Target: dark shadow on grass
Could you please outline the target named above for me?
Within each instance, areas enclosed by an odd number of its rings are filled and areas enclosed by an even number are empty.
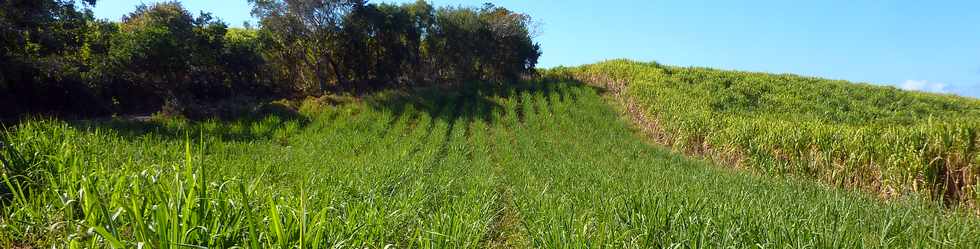
[[[487,123],[493,123],[494,112],[506,112],[505,107],[497,100],[502,99],[516,99],[520,102],[523,94],[528,94],[534,97],[538,92],[550,100],[551,94],[557,94],[560,101],[564,101],[575,98],[575,94],[566,92],[569,87],[587,87],[601,94],[606,91],[601,88],[592,86],[570,78],[560,77],[540,77],[531,80],[527,80],[516,83],[500,83],[474,82],[453,88],[439,87],[430,87],[393,91],[365,97],[366,103],[372,108],[377,110],[390,111],[394,117],[393,122],[403,115],[410,109],[427,114],[433,118],[455,125],[456,120],[461,120],[468,123],[477,120],[481,120]],[[518,118],[523,121],[522,104],[518,103]],[[450,112],[441,112],[446,105],[452,105]],[[461,109],[464,102],[469,106],[465,111]],[[557,85],[566,85],[563,88]]]
[[[523,94],[535,95],[539,92],[549,100],[551,95],[557,93],[559,101],[575,101],[576,95],[566,90],[577,87],[588,87],[602,94],[604,89],[585,84],[570,78],[552,76],[537,78],[509,84],[501,83],[475,82],[456,87],[426,87],[375,92],[361,96],[369,108],[390,112],[392,117],[385,126],[387,130],[380,132],[380,137],[388,136],[395,124],[406,115],[427,114],[435,121],[445,121],[452,127],[456,125],[470,125],[473,121],[480,120],[486,123],[494,123],[495,112],[506,112],[505,107],[500,103],[500,99],[515,99],[520,102]],[[227,141],[250,141],[276,139],[288,123],[300,130],[311,123],[310,117],[304,116],[292,108],[278,104],[265,104],[249,110],[221,117],[211,118],[214,122],[202,121],[177,121],[165,119],[148,119],[118,118],[90,120],[67,121],[70,125],[78,129],[90,131],[98,130],[111,131],[126,139],[133,140],[148,136],[168,140],[196,140],[202,137]],[[523,121],[523,103],[518,103],[517,109],[519,120]],[[467,124],[456,124],[457,120]],[[465,102],[467,111],[462,109]]]
[[[427,114],[435,120],[443,121],[452,124],[458,119],[471,120],[478,118],[489,122],[492,116],[490,111],[503,107],[491,99],[492,95],[486,94],[486,90],[481,90],[475,87],[469,87],[450,89],[430,87],[407,90],[402,90],[366,97],[366,103],[373,109],[391,112],[394,117],[400,117],[410,110]],[[489,107],[481,109],[486,110],[478,113],[460,111],[460,105],[468,101],[473,105]]]
[[[196,141],[201,138],[218,139],[222,141],[251,141],[271,139],[276,138],[277,134],[283,132],[285,127],[290,124],[294,125],[297,131],[310,124],[310,119],[291,108],[278,104],[265,104],[248,111],[233,115],[236,118],[211,118],[201,121],[190,120],[145,118],[118,118],[91,120],[68,121],[69,125],[77,129],[89,131],[101,130],[114,132],[120,137],[131,140],[143,137],[152,137],[167,140],[185,140]]]

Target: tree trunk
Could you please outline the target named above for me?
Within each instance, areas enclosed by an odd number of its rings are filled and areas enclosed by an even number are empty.
[[[321,66],[323,64],[318,61],[314,66],[314,72],[318,81],[318,83],[319,89],[321,93],[325,93],[328,91],[327,86],[328,88],[326,76],[324,75],[323,70]]]
[[[345,88],[350,87],[349,83],[343,73],[339,66],[334,60],[333,58],[326,58],[327,61],[335,75],[339,85],[343,88]]]

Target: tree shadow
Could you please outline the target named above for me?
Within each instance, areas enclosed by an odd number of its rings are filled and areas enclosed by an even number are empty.
[[[457,120],[473,121],[478,119],[491,123],[494,111],[502,110],[503,106],[492,99],[497,92],[490,87],[475,85],[462,87],[455,88],[429,87],[385,92],[365,98],[365,102],[369,108],[392,113],[394,117],[391,122],[393,122],[402,116],[413,112],[424,113],[433,119],[447,122],[451,128]],[[476,110],[463,110],[468,105],[482,108],[466,108]]]
[[[201,120],[143,117],[116,118],[68,121],[69,125],[77,129],[91,132],[98,130],[115,132],[116,135],[129,140],[134,140],[143,137],[152,137],[167,140],[178,140],[199,139],[203,137],[225,141],[236,141],[243,142],[267,139],[279,139],[291,132],[300,130],[311,122],[310,118],[301,114],[293,108],[280,104],[264,104],[235,115],[224,115],[220,117],[212,117]]]
[[[367,107],[379,111],[389,112],[391,116],[380,136],[388,136],[397,121],[408,115],[428,115],[434,121],[443,121],[449,125],[449,132],[456,125],[468,125],[478,120],[489,124],[494,122],[496,117],[502,117],[507,110],[500,100],[516,98],[519,106],[521,97],[526,94],[533,96],[539,94],[545,96],[547,111],[552,112],[553,102],[577,101],[577,95],[568,91],[569,88],[586,87],[602,94],[605,89],[587,84],[569,77],[548,77],[542,76],[514,83],[495,83],[481,82],[452,87],[425,87],[380,91],[360,96]],[[199,120],[140,118],[117,118],[68,121],[69,125],[77,129],[88,131],[112,131],[124,139],[135,140],[144,137],[152,137],[167,140],[181,140],[205,138],[241,142],[261,140],[280,139],[309,125],[313,118],[300,113],[294,108],[281,104],[272,103],[261,105],[231,114]],[[518,106],[516,110],[519,122],[524,122],[524,108]],[[341,105],[336,102],[327,105]]]
[[[422,112],[435,119],[447,122],[452,126],[458,120],[469,122],[479,120],[491,124],[494,120],[494,113],[507,111],[498,100],[520,98],[525,94],[535,95],[539,93],[546,97],[547,105],[549,109],[555,104],[551,101],[576,101],[577,95],[570,93],[559,85],[570,87],[585,87],[594,91],[599,94],[606,93],[605,89],[584,83],[569,77],[537,77],[515,83],[473,83],[451,88],[441,87],[429,87],[386,92],[365,97],[368,107],[378,110],[390,112],[394,116],[389,122],[394,123],[401,117],[411,111]],[[556,99],[552,100],[552,94]],[[518,110],[520,116],[522,111]]]

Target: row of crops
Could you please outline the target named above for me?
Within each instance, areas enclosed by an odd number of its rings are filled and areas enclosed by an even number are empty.
[[[164,119],[146,122],[33,120],[24,122],[4,131],[0,196],[0,248],[570,248],[731,247],[912,248],[930,247],[971,248],[980,243],[980,222],[973,216],[950,212],[914,197],[885,203],[861,193],[826,188],[809,181],[768,177],[725,169],[650,146],[600,94],[601,89],[570,82],[533,82],[502,87],[455,91],[387,92],[330,106],[304,105],[300,113],[273,111],[238,120],[194,122]]]
[[[630,105],[638,107],[664,143],[677,150],[717,159],[739,167],[750,168],[769,173],[794,175],[818,179],[828,184],[868,190],[886,196],[929,195],[943,203],[975,206],[980,194],[977,185],[980,175],[980,100],[954,96],[905,91],[894,88],[810,77],[670,66],[622,60],[614,60],[573,68],[557,68],[546,73],[552,76],[570,78],[601,85],[612,90]]]
[[[471,136],[463,136],[470,126],[453,124],[459,116],[455,98],[428,103],[443,107],[424,111],[408,108],[401,112],[371,108],[361,103],[347,103],[300,115],[269,113],[233,121],[192,122],[166,119],[147,122],[114,121],[72,122],[53,120],[26,121],[12,128],[2,137],[7,145],[3,153],[3,186],[0,190],[0,248],[356,248],[385,246],[438,248],[473,247],[479,244],[489,226],[495,206],[494,183],[487,165],[467,156]]]

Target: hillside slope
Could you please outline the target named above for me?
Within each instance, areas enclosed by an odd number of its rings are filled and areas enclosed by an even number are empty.
[[[975,217],[947,211],[916,199],[884,203],[859,193],[829,189],[805,180],[777,179],[734,171],[692,160],[648,144],[600,95],[600,89],[574,83],[541,82],[490,89],[473,89],[461,92],[429,91],[410,94],[387,93],[335,106],[304,105],[301,116],[282,111],[258,113],[256,117],[233,121],[70,122],[52,121],[23,123],[0,138],[5,141],[3,185],[14,189],[0,205],[0,248],[42,248],[60,244],[91,248],[190,245],[218,248],[239,246],[248,248],[333,247],[380,248],[392,245],[398,248],[627,248],[688,247],[919,248],[924,247],[971,248],[980,243],[980,222]]]
[[[888,196],[920,193],[930,195],[947,203],[963,203],[973,206],[980,195],[977,190],[980,162],[980,100],[970,98],[905,91],[894,88],[801,76],[679,67],[622,60],[614,60],[573,68],[557,68],[544,73],[553,77],[573,78],[609,89],[624,101],[638,120],[661,142],[681,151],[717,159],[737,167],[751,168],[770,173],[799,175],[816,178],[830,184],[869,190]]]

